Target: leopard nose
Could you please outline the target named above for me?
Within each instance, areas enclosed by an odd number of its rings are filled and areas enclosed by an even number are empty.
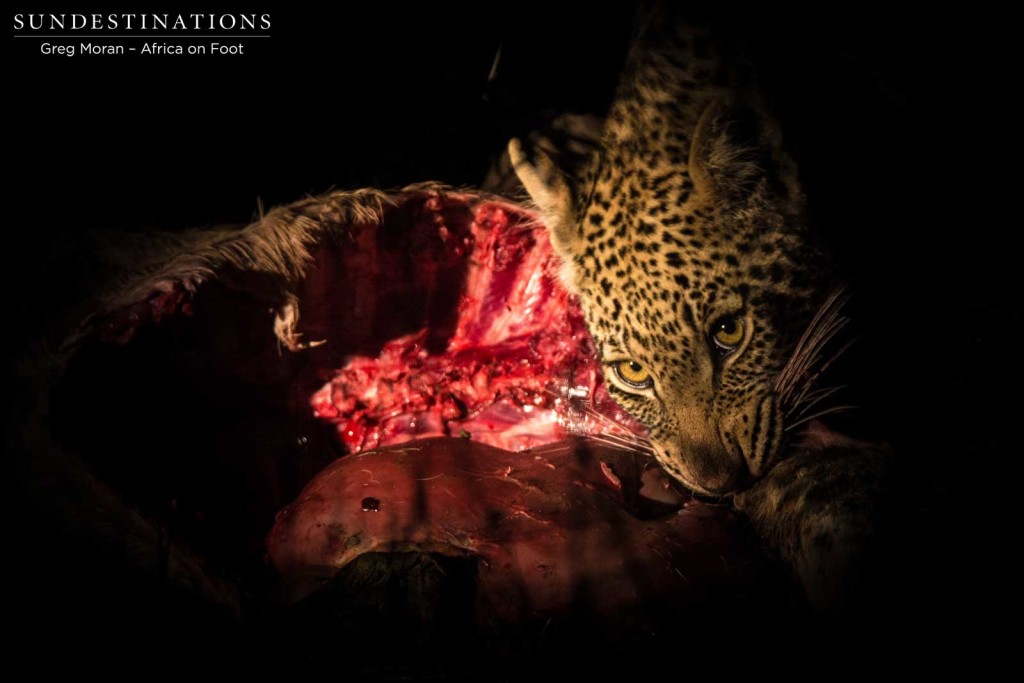
[[[685,464],[683,468],[686,475],[683,482],[707,495],[721,496],[737,491],[749,477],[749,473],[742,458],[737,456],[724,447],[708,444],[693,444],[682,453]]]

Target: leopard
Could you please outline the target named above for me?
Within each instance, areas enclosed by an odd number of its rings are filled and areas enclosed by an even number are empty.
[[[599,356],[606,388],[618,404],[645,426],[655,461],[671,476],[695,494],[731,500],[795,570],[811,599],[828,611],[845,601],[844,586],[874,523],[874,501],[882,487],[879,464],[887,458],[885,448],[838,436],[813,419],[831,390],[813,386],[830,358],[825,348],[849,320],[842,311],[847,295],[813,226],[796,164],[783,143],[781,127],[745,63],[712,24],[682,20],[665,5],[642,7],[615,96],[605,118],[580,127],[593,132],[575,136],[575,151],[549,137],[512,139],[507,147],[512,167],[548,229],[561,263],[560,279],[579,302]]]
[[[561,279],[578,298],[601,361],[608,390],[619,404],[646,426],[658,462],[689,489],[709,495],[725,494],[767,471],[781,450],[786,425],[777,384],[814,312],[825,302],[827,259],[809,236],[804,197],[793,161],[784,153],[777,124],[763,113],[762,105],[737,87],[738,78],[718,56],[710,29],[670,21],[661,13],[647,17],[633,45],[597,147],[576,174],[567,174],[551,149],[540,143],[528,152],[518,139],[509,144],[514,170],[543,216],[563,265]]]

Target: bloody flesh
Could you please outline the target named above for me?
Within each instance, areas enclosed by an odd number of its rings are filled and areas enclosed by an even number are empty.
[[[313,414],[336,425],[338,436],[352,453],[432,436],[459,436],[513,451],[538,447],[573,434],[639,437],[644,429],[610,401],[604,388],[597,359],[578,306],[556,277],[558,265],[545,230],[528,214],[494,202],[478,205],[469,223],[446,221],[440,198],[428,201],[429,219],[417,221],[413,230],[425,232],[424,240],[435,244],[422,255],[438,272],[464,266],[452,332],[438,352],[430,349],[438,334],[429,326],[386,342],[378,355],[350,357],[333,379],[312,396]]]
[[[649,459],[642,427],[612,402],[602,382],[600,364],[577,303],[562,286],[548,233],[532,214],[512,205],[485,201],[459,213],[466,198],[448,195],[410,201],[402,210],[403,240],[388,239],[386,226],[358,227],[344,253],[320,250],[316,259],[322,272],[345,272],[343,282],[361,292],[345,311],[358,307],[362,330],[387,328],[395,314],[386,301],[416,300],[425,323],[379,341],[376,353],[350,353],[309,402],[316,419],[327,421],[350,453],[322,471],[279,516],[268,540],[269,556],[280,573],[288,600],[299,600],[365,552],[417,550],[480,558],[478,588],[502,621],[568,609],[584,584],[603,587],[590,608],[610,615],[656,603],[683,614],[723,593],[732,596],[762,571],[738,539],[736,521],[727,508],[684,499]],[[301,329],[302,339],[333,341],[320,306],[314,305],[313,321]],[[395,252],[413,245],[418,251],[406,272],[397,266]],[[313,270],[305,301],[316,301],[326,284]]]
[[[337,570],[365,552],[418,550],[481,558],[476,584],[494,618],[511,623],[533,614],[570,610],[584,585],[601,587],[587,607],[605,616],[641,611],[653,603],[670,614],[709,605],[716,593],[728,603],[739,588],[750,589],[761,570],[740,541],[737,520],[722,508],[689,500],[676,514],[661,507],[661,514],[649,519],[636,516],[641,500],[632,496],[644,475],[645,459],[632,452],[602,446],[589,440],[569,440],[527,453],[515,453],[459,439],[425,439],[337,460],[310,483],[296,502],[281,511],[268,541],[269,554],[282,577],[286,599],[293,602],[313,592]]]
[[[343,193],[292,205],[216,244],[227,254],[263,252],[253,263],[274,262],[285,240],[302,243],[283,263],[268,297],[264,282],[216,268],[217,251],[201,262],[225,284],[199,288],[204,271],[184,277],[159,273],[99,319],[102,338],[138,344],[135,328],[151,320],[166,330],[173,349],[176,324],[205,340],[203,361],[190,376],[215,405],[249,400],[256,421],[235,432],[255,435],[229,451],[245,451],[239,462],[254,463],[260,447],[286,465],[294,455],[281,451],[265,406],[286,404],[285,429],[298,429],[301,455],[318,464],[289,496],[269,535],[258,529],[288,600],[304,597],[357,557],[368,552],[425,551],[479,560],[479,591],[501,621],[566,609],[582,585],[601,585],[589,607],[610,616],[627,605],[689,614],[693,604],[720,605],[761,586],[764,566],[743,540],[730,509],[686,499],[649,459],[643,428],[612,402],[602,382],[600,365],[577,304],[562,286],[546,230],[527,209],[466,194],[416,190],[373,198],[374,211],[352,209],[354,195]],[[178,301],[194,308],[188,316],[171,316]],[[251,291],[256,301],[241,305]]]

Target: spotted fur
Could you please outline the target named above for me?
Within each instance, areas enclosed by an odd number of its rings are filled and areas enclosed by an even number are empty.
[[[814,313],[826,298],[823,262],[806,229],[805,204],[793,162],[782,150],[778,128],[708,29],[685,26],[657,9],[643,19],[598,144],[582,165],[570,169],[550,145],[509,144],[514,170],[544,215],[564,264],[562,278],[580,301],[603,362],[607,386],[617,401],[648,428],[656,456],[666,470],[691,489],[710,494],[726,494],[763,475],[778,457],[784,443],[787,410],[778,383]],[[710,339],[714,323],[733,316],[744,324],[745,340],[731,352],[722,353]],[[651,373],[653,386],[642,391],[627,385],[615,372],[616,362],[633,359]]]

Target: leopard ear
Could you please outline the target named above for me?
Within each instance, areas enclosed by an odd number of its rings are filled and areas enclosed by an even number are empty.
[[[564,252],[569,252],[577,235],[575,219],[576,194],[579,175],[599,150],[603,123],[602,118],[585,114],[563,113],[542,125],[540,129],[527,136],[526,140],[514,139],[509,143],[508,150],[514,171],[541,213],[554,238],[555,246]]]
[[[705,108],[696,127],[690,150],[689,169],[697,192],[734,203],[743,203],[765,199],[770,196],[790,202],[795,210],[804,203],[795,165],[781,144],[781,135],[776,124],[759,107],[737,106],[719,98]]]
[[[572,201],[571,189],[564,174],[555,161],[556,153],[550,142],[545,138],[540,139],[528,149],[519,138],[513,138],[508,145],[508,151],[514,171],[541,214],[546,226],[557,234],[570,230]]]

